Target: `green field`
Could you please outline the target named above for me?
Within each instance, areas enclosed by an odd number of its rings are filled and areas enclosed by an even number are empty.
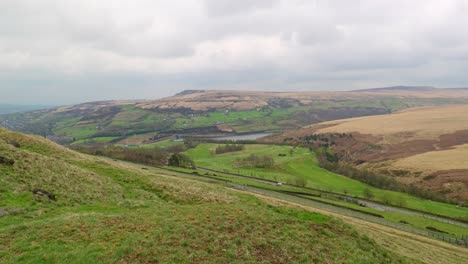
[[[188,150],[186,153],[193,158],[197,166],[208,168],[220,171],[267,179],[282,182],[294,181],[295,178],[300,177],[304,178],[307,182],[306,186],[317,189],[362,197],[364,189],[369,188],[375,195],[377,201],[382,201],[386,197],[396,201],[403,198],[406,207],[426,212],[458,218],[468,218],[468,209],[463,207],[437,202],[422,199],[402,193],[378,189],[357,181],[320,168],[314,154],[307,149],[303,148],[295,148],[288,146],[258,145],[247,145],[245,150],[217,155],[212,152],[218,144],[200,144],[196,148]],[[246,169],[240,168],[236,168],[233,164],[236,159],[248,156],[252,154],[261,155],[269,155],[274,157],[276,167],[268,169],[250,168]],[[280,154],[286,154],[285,158],[278,156]],[[290,152],[292,149],[292,156]]]
[[[143,144],[138,146],[138,147],[145,148],[149,148],[158,147],[165,148],[175,146],[182,145],[185,143],[178,141],[180,142],[177,142],[173,141],[173,138],[169,138],[171,139],[166,139],[152,143],[148,144]]]
[[[84,144],[101,143],[108,143],[113,140],[119,138],[117,137],[95,137],[90,139],[86,139],[78,140],[73,142],[72,145],[80,144]]]

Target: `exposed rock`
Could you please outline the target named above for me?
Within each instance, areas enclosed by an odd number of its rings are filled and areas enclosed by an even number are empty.
[[[52,193],[41,189],[35,189],[31,192],[36,195],[46,196],[51,200],[56,201],[56,197],[55,194]]]
[[[15,162],[14,160],[6,157],[0,156],[0,164],[9,165],[10,165],[10,166],[14,164]]]
[[[10,141],[7,142],[7,143],[17,148],[20,148],[21,146],[19,142],[12,140]]]
[[[0,217],[7,215],[9,213],[4,209],[0,209]]]

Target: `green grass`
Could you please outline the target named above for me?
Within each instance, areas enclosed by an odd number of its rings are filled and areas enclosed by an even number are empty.
[[[117,137],[94,137],[94,138],[78,140],[73,142],[72,145],[82,144],[99,143],[108,143],[113,140],[119,138]]]
[[[192,205],[155,205],[148,208],[128,209],[103,207],[85,208],[75,208],[50,217],[0,229],[5,235],[0,238],[0,245],[7,245],[10,251],[0,250],[0,257],[4,262],[41,263],[54,263],[58,262],[77,263],[117,262],[144,263],[158,262],[167,263],[229,263],[273,262],[279,263],[292,262],[373,263],[391,263],[399,260],[383,249],[378,249],[377,245],[367,238],[358,234],[342,224],[322,215],[286,208],[268,206],[248,198],[243,204],[213,205],[206,204]]]
[[[56,135],[75,138],[78,139],[82,139],[87,138],[93,135],[97,132],[96,126],[97,124],[92,123],[94,124],[87,124],[79,125],[75,124],[56,129],[54,132]]]
[[[187,177],[174,177],[153,168],[141,169],[142,166],[79,154],[51,143],[39,137],[25,136],[0,129],[0,155],[16,161],[13,165],[0,164],[0,209],[9,211],[7,215],[0,217],[0,263],[7,263],[196,263],[305,263],[318,262],[341,263],[400,263],[408,260],[385,249],[367,237],[358,233],[344,223],[323,215],[283,206],[266,203],[250,195],[228,190],[219,184],[193,180]],[[40,188],[55,193],[58,201],[52,201],[45,197],[31,194],[32,188]],[[6,142],[13,140],[20,142],[19,149]]]
[[[194,149],[185,152],[193,158],[197,166],[209,168],[220,171],[267,179],[276,181],[287,182],[297,177],[301,177],[307,180],[307,186],[327,191],[331,191],[341,193],[345,192],[351,195],[362,197],[363,190],[369,187],[375,195],[377,200],[384,201],[384,196],[391,197],[393,200],[402,199],[406,202],[406,207],[418,210],[436,214],[459,218],[464,218],[468,217],[468,209],[463,207],[437,202],[422,199],[402,193],[378,189],[367,185],[358,181],[330,172],[319,167],[315,154],[304,148],[294,148],[287,146],[259,145],[246,145],[246,150],[218,155],[213,154],[213,150],[217,144],[200,144]],[[270,169],[248,168],[235,168],[234,161],[238,158],[246,157],[252,154],[261,155],[271,155],[275,160],[275,167]],[[286,157],[278,157],[279,153],[286,154]],[[290,155],[291,148],[294,153]]]

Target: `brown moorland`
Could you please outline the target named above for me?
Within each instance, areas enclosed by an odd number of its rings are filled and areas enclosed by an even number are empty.
[[[433,99],[437,98],[458,99],[468,99],[468,90],[464,89],[441,89],[430,87],[411,87],[400,86],[394,87],[352,91],[322,92],[308,92],[304,91],[298,92],[277,92],[255,91],[215,90],[188,90],[171,97],[155,100],[150,100],[138,103],[137,106],[144,109],[172,110],[177,109],[188,109],[194,111],[206,111],[212,109],[221,109],[226,108],[234,110],[250,110],[266,106],[279,105],[297,106],[302,105],[310,105],[322,101],[361,100],[380,98],[414,98]]]

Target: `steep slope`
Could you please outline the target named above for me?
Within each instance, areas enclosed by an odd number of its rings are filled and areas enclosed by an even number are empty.
[[[268,204],[252,196],[226,189],[220,185],[207,183],[188,177],[174,177],[158,170],[79,154],[36,136],[29,136],[0,129],[0,257],[0,263],[54,263],[58,262],[75,263],[153,263],[157,262],[190,263],[265,262],[275,263],[296,262],[361,263],[393,263],[406,262],[402,258],[384,249],[368,238],[355,232],[349,226],[325,216],[275,204]]]
[[[385,114],[412,107],[447,104],[468,104],[468,91],[461,89],[447,89],[398,87],[345,92],[272,92],[205,90],[185,91],[174,96],[156,100],[124,101],[113,101],[97,102],[10,115],[0,116],[0,125],[13,130],[42,135],[61,143],[69,143],[85,139],[92,139],[85,141],[99,143],[118,142],[130,136],[140,135],[143,141],[175,134],[184,135],[239,133],[262,131],[274,131],[299,128],[311,124],[327,121],[353,117]]]
[[[468,106],[464,105],[458,106],[431,107],[412,109],[388,115],[365,117],[325,122],[298,130],[284,133],[280,138],[289,138],[293,141],[301,142],[308,141],[308,144],[317,144],[326,138],[329,146],[339,157],[343,161],[351,164],[355,164],[362,168],[370,169],[388,175],[392,175],[402,183],[415,185],[446,194],[463,201],[468,201],[468,165],[466,157],[468,156]],[[312,135],[323,135],[313,137]]]

